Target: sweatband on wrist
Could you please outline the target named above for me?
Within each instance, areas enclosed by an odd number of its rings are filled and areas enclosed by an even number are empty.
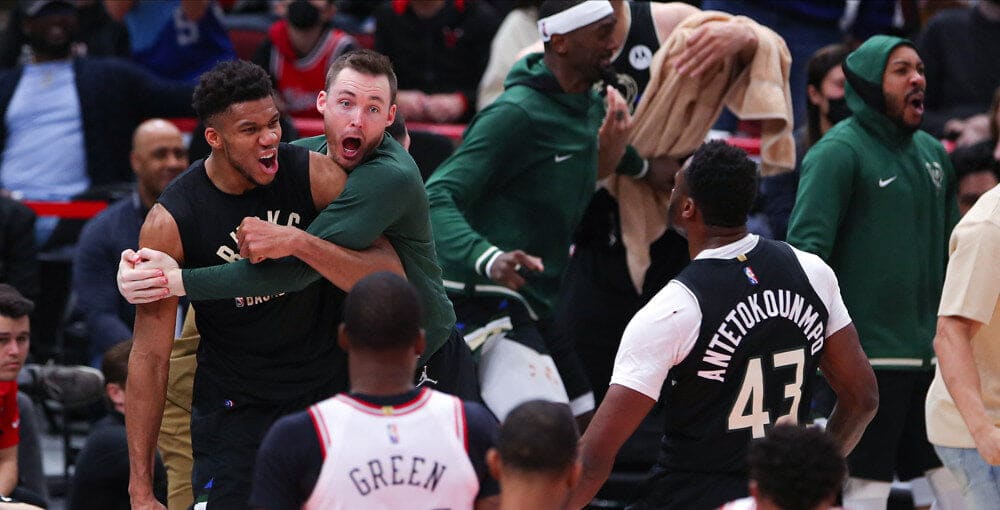
[[[568,33],[595,22],[605,17],[613,14],[613,9],[610,3],[605,0],[598,1],[585,1],[565,10],[538,20],[537,24],[539,32],[543,42],[548,42],[552,35]]]

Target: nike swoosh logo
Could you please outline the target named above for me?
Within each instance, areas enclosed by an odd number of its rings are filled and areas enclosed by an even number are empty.
[[[557,155],[554,156],[554,162],[559,163],[569,159],[574,155],[570,154],[569,154],[561,156],[557,154]]]
[[[880,188],[883,188],[887,186],[893,182],[899,176],[894,176],[888,179],[879,179],[878,184]]]

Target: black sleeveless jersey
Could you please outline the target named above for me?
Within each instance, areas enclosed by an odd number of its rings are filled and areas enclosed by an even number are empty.
[[[250,402],[272,402],[323,390],[335,376],[333,367],[343,365],[343,353],[335,344],[342,292],[321,278],[301,291],[270,296],[245,296],[228,299],[194,302],[197,326],[202,338],[197,355],[198,364],[195,382],[195,403],[203,393],[200,389],[211,385],[213,394],[224,396],[227,406]],[[185,267],[205,267],[239,260],[235,230],[245,216],[253,216],[279,224],[305,228],[317,214],[310,191],[308,149],[282,143],[278,151],[278,171],[272,183],[237,195],[221,192],[208,178],[203,159],[196,162],[164,190],[158,201],[174,218],[179,228],[183,249]]]
[[[745,473],[748,448],[752,440],[761,438],[780,417],[793,414],[800,423],[806,419],[811,398],[811,380],[817,369],[825,340],[828,309],[817,295],[792,250],[787,244],[761,238],[753,251],[733,259],[696,259],[676,279],[690,290],[697,299],[703,316],[697,342],[687,357],[668,373],[670,384],[664,395],[667,418],[659,463],[669,471]]]
[[[629,31],[622,49],[611,65],[616,74],[617,82],[616,86],[633,110],[637,104],[650,79],[650,67],[654,54],[660,46],[651,12],[650,2],[645,1],[626,2],[629,7],[631,16],[631,22]]]

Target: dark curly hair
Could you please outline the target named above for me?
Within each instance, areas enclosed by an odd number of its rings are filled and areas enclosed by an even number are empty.
[[[224,112],[232,105],[261,99],[272,96],[274,92],[270,78],[266,71],[258,65],[241,60],[219,62],[210,70],[202,74],[194,91],[192,105],[200,120],[206,124],[210,124],[213,117]]]
[[[497,449],[505,466],[520,471],[558,473],[567,469],[577,458],[579,433],[571,411],[567,404],[534,399],[517,406],[504,420],[501,426],[497,443]]]
[[[19,319],[30,314],[34,308],[34,303],[30,300],[26,298],[15,288],[8,284],[0,284],[0,316],[15,319]]]
[[[765,438],[751,445],[748,457],[750,479],[755,480],[760,492],[784,510],[811,510],[823,501],[829,499],[839,491],[847,475],[847,466],[836,442],[826,432],[814,427],[803,427],[789,424],[775,426]]]
[[[689,195],[699,207],[706,225],[722,227],[738,227],[745,224],[756,194],[758,179],[756,165],[743,150],[719,140],[704,143],[692,156],[685,177]]]

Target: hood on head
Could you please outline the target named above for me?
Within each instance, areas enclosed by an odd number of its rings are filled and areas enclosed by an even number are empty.
[[[886,106],[882,80],[889,56],[897,47],[904,45],[917,48],[911,41],[898,37],[882,35],[877,35],[868,39],[844,60],[843,69],[846,77],[845,94],[849,108],[856,115],[864,116],[876,113],[884,116],[886,112]]]

